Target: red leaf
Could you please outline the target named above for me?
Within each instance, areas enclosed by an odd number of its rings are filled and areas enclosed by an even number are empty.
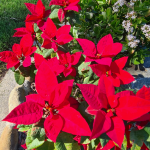
[[[70,133],[74,135],[86,136],[90,136],[91,135],[91,131],[87,123],[84,118],[83,118],[79,112],[74,109],[70,107],[64,107],[64,108],[59,110],[59,114],[62,116],[65,121],[64,127],[63,127],[62,131]]]
[[[44,126],[47,137],[54,142],[56,142],[57,137],[62,129],[64,124],[64,121],[60,115],[54,115],[52,116],[53,117],[49,116],[45,119]]]
[[[90,65],[91,68],[96,75],[100,77],[103,75],[106,75],[106,72],[109,71],[109,66],[105,65],[98,64],[97,64]]]
[[[105,52],[106,47],[113,44],[113,40],[111,34],[109,34],[105,36],[100,39],[97,45],[97,49],[98,53],[102,55],[103,57],[103,52]],[[110,53],[106,54],[109,55],[109,54]]]
[[[29,3],[25,3],[25,4],[29,11],[33,14],[35,14],[35,9],[36,5],[34,4]]]
[[[37,103],[43,107],[45,106],[45,102],[43,98],[38,94],[29,94],[31,95],[27,95],[26,98],[26,102],[30,102],[31,101]]]
[[[51,10],[46,10],[43,16],[43,18],[44,18],[48,17],[51,12]]]
[[[63,34],[59,36],[56,41],[59,45],[63,45],[71,41],[72,39],[73,41],[73,37],[71,35],[67,34]]]
[[[106,145],[102,148],[100,147],[101,148],[96,148],[96,150],[108,150],[112,149],[115,145],[113,141],[111,140],[109,140]]]
[[[16,31],[13,36],[14,37],[21,37],[27,34],[28,34],[28,32],[26,28],[22,27],[20,28],[13,29],[16,30]]]
[[[52,38],[56,36],[56,33],[57,29],[55,25],[51,19],[49,18],[48,17],[46,24],[46,28],[44,32],[42,33],[44,33],[50,38]]]
[[[11,58],[16,58],[16,61],[18,61],[17,57],[16,56],[13,52],[9,51],[3,51],[5,52],[0,52],[0,60],[6,63],[8,63],[9,62]]]
[[[32,57],[28,56],[24,59],[23,64],[24,65],[22,66],[27,67],[31,65],[31,58]]]
[[[45,12],[45,7],[42,2],[41,0],[37,0],[39,1],[37,2],[35,10],[36,14],[38,14],[39,18],[41,17],[41,19],[42,19]]]
[[[96,109],[94,109],[89,105],[85,111],[86,112],[91,115],[96,115],[98,110]]]
[[[121,80],[121,84],[128,84],[134,81],[135,80],[133,76],[131,74],[124,70],[120,70],[120,74],[117,74],[117,75],[120,79]]]
[[[57,30],[56,37],[57,38],[63,34],[69,34],[71,27],[70,25],[65,25],[61,27]]]
[[[147,113],[150,111],[150,101],[145,99],[140,98],[135,96],[123,96],[125,97],[121,97],[117,100],[119,100],[119,104],[118,107],[115,108],[117,116],[123,119],[124,120],[128,120],[128,121],[130,120],[131,121],[138,118]]]
[[[49,65],[52,70],[55,74],[57,76],[64,71],[65,67],[64,66],[60,64],[59,60],[55,57],[50,59],[49,58],[48,63]]]
[[[14,44],[12,48],[13,52],[17,55],[15,56],[22,56],[22,52],[21,48],[19,44]]]
[[[95,59],[94,61],[98,63],[98,64],[110,66],[112,61],[112,58],[103,58],[99,59]]]
[[[147,100],[150,100],[150,89],[144,86],[136,93],[136,96]]]
[[[73,97],[69,97],[68,100],[70,104],[70,107],[72,107],[77,110],[79,106],[79,102],[74,98]]]
[[[46,61],[46,59],[44,59],[44,57],[42,55],[35,53],[34,54],[35,67],[38,69],[40,65],[41,65],[43,61]]]
[[[32,101],[28,102],[25,102],[21,104],[12,110],[6,117],[6,118],[3,119],[3,121],[6,121],[14,123],[19,124],[29,125],[37,122],[42,118],[43,112],[43,107],[42,107],[38,104],[34,102],[30,102]]]
[[[45,62],[43,62],[40,66],[36,75],[35,79],[36,89],[38,93],[39,94],[44,98],[46,98],[46,100],[49,100],[50,93],[52,92],[58,83],[57,80],[56,76],[52,70],[51,70],[49,65]]]
[[[96,55],[96,48],[94,43],[93,42],[86,39],[82,39],[78,38],[76,40],[78,41],[84,52],[83,54],[87,55],[85,56],[95,57]]]
[[[124,137],[125,131],[125,127],[124,122],[120,118],[116,116],[117,117],[113,117],[111,118],[113,123],[109,131],[106,132],[106,133],[111,139],[113,141],[118,144],[119,147],[121,148]]]
[[[64,8],[64,10],[72,10],[78,12],[79,12],[80,8],[77,4],[76,6],[69,6]]]
[[[114,61],[113,63],[114,63],[121,69],[123,69],[127,61],[128,57],[123,57],[121,58],[120,58]]]
[[[76,85],[80,88],[82,95],[83,93],[83,96],[87,102],[93,109],[97,109],[98,110],[102,108],[105,108],[106,106],[106,102],[108,101],[104,101],[107,99],[101,99],[101,100],[98,98],[99,92],[98,87],[96,85],[90,84],[78,84]],[[99,97],[102,96],[104,95],[100,95]]]
[[[76,65],[78,63],[81,56],[82,52],[77,52],[71,55],[71,63],[72,65]]]
[[[63,9],[59,9],[58,12],[58,18],[60,22],[64,22],[63,21],[65,17],[65,13]]]
[[[23,36],[20,42],[21,49],[22,47],[24,50],[24,47],[31,47],[33,44],[33,39],[31,35],[30,34],[26,34],[28,35]]]
[[[92,134],[90,138],[90,140],[96,138],[97,138],[102,134],[109,130],[111,128],[112,124],[110,117],[108,117],[106,113],[103,111],[99,110],[96,115],[95,119],[94,120]]]

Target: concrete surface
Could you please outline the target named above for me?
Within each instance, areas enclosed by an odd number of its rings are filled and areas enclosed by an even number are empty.
[[[0,82],[0,135],[1,135],[4,128],[5,128],[6,122],[1,121],[3,119],[4,119],[9,112],[8,103],[9,95],[13,88],[17,85],[15,81],[14,75],[14,71],[13,73],[10,69],[6,74],[4,78],[3,77],[1,84]]]

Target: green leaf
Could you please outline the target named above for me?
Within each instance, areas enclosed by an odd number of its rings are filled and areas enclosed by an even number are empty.
[[[137,59],[136,57],[134,60],[133,58],[133,64],[135,65],[139,65],[140,63]]]
[[[55,150],[54,145],[54,143],[53,142],[49,142],[48,140],[43,143],[45,144],[41,144],[43,145],[35,149],[38,150]]]
[[[22,132],[26,131],[30,129],[30,127],[26,127],[22,128],[18,128],[20,129],[18,131]]]
[[[141,147],[134,143],[133,144],[131,148],[131,150],[141,150]]]
[[[100,142],[103,148],[106,144],[107,144],[110,139],[105,133],[101,135],[99,139]]]
[[[107,7],[106,14],[107,18],[109,19],[111,17],[112,13],[112,8],[110,6],[108,9]]]
[[[37,23],[34,23],[34,32],[36,32],[36,33],[40,31],[39,26],[38,28]]]
[[[51,49],[44,49],[43,52],[43,57],[45,58],[50,57],[52,52],[54,51],[53,48]]]
[[[14,74],[16,82],[18,83],[16,84],[22,85],[24,83],[25,77],[22,75],[21,75],[19,71],[15,71],[15,74]]]
[[[141,147],[143,145],[143,141],[148,139],[149,135],[147,133],[144,129],[140,130],[132,130],[130,133],[130,140],[133,141],[134,141],[134,143]]]
[[[56,142],[55,144],[54,142],[55,148],[57,150],[72,150],[73,146],[73,141],[74,143],[73,137],[74,136],[70,134],[65,132],[61,132],[58,136]]]
[[[15,71],[15,67],[13,67],[9,69],[12,70],[14,73]]]
[[[81,140],[80,143],[85,144],[89,144],[90,142],[89,137],[87,136],[81,136]]]
[[[106,12],[102,12],[103,18],[106,19]]]
[[[40,142],[37,138],[35,139],[28,145],[28,149],[34,149],[40,146],[44,143],[45,139],[41,141]]]
[[[78,68],[78,71],[81,76],[85,70],[86,71],[90,69],[89,64],[90,66],[91,62],[84,62],[80,64]]]
[[[58,10],[60,9],[54,9],[49,16],[49,18],[54,19],[58,18]]]

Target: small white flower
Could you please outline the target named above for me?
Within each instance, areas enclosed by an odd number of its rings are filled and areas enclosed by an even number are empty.
[[[135,15],[130,18],[134,19],[136,18],[136,17]]]

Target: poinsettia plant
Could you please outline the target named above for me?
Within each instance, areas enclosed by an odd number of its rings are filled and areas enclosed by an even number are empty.
[[[16,82],[20,85],[24,83],[25,77],[30,76],[35,84],[35,90],[29,93],[26,97],[26,101],[12,110],[3,120],[16,124],[17,130],[27,132],[26,143],[21,146],[25,149],[40,150],[99,150],[118,149],[123,150],[127,149],[138,150],[150,149],[150,133],[149,129],[150,113],[150,89],[144,86],[138,91],[133,92],[128,90],[117,92],[120,85],[128,84],[134,81],[134,77],[124,69],[126,63],[129,57],[125,56],[120,58],[120,53],[124,47],[119,40],[115,42],[110,32],[101,38],[98,35],[95,43],[91,40],[85,38],[77,37],[74,28],[70,22],[71,17],[73,18],[74,11],[78,14],[84,2],[79,0],[50,0],[50,9],[46,10],[41,0],[38,0],[37,4],[25,3],[31,14],[28,14],[25,21],[25,27],[17,28],[13,36],[22,37],[19,44],[14,44],[11,51],[5,51],[0,53],[0,60],[7,63],[7,68],[14,71]]]

